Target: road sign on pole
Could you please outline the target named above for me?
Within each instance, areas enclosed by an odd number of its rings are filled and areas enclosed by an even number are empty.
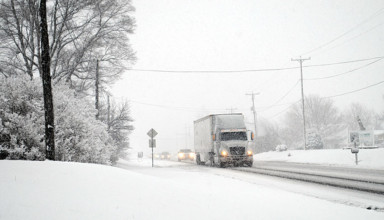
[[[152,127],[148,132],[147,134],[151,139],[149,141],[149,147],[152,148],[152,167],[154,166],[153,159],[154,161],[153,156],[153,148],[156,147],[156,140],[152,139],[158,134]]]
[[[149,147],[152,148],[156,148],[156,139],[149,139]]]
[[[153,128],[149,130],[147,134],[149,137],[153,138],[158,134]]]

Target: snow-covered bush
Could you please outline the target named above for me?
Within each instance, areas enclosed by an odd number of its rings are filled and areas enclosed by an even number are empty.
[[[307,146],[308,149],[323,149],[324,147],[323,142],[320,136],[321,135],[315,134],[310,134],[312,135],[308,135]]]
[[[43,127],[41,126],[44,122],[44,117],[42,109],[42,94],[39,87],[36,82],[30,80],[26,77],[22,76],[18,76],[18,78],[14,77],[4,78],[6,77],[0,77],[0,121],[0,151],[2,151],[2,155],[6,155],[8,159],[33,159],[40,160],[44,159]]]
[[[281,152],[282,151],[286,151],[288,149],[286,145],[282,144],[281,145],[277,145],[276,147],[276,151]]]
[[[100,121],[95,119],[96,111],[92,103],[91,104],[87,98],[76,96],[75,92],[64,85],[56,85],[54,89],[55,126],[56,156],[58,160],[67,161],[73,161],[99,163],[109,163],[114,143],[107,131],[107,126]]]
[[[15,159],[40,160],[45,159],[44,128],[44,117],[43,98],[41,84],[40,80],[31,80],[28,77],[18,76],[8,78],[0,77],[0,158]],[[56,160],[98,163],[110,164],[111,155],[114,143],[107,131],[107,126],[101,122],[95,119],[95,110],[92,103],[86,98],[76,96],[75,92],[64,85],[54,85],[53,94],[54,98],[55,124]]]

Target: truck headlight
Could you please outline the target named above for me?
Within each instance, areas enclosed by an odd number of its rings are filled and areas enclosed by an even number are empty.
[[[224,150],[222,152],[221,150],[221,155],[224,157],[228,156],[228,152]]]
[[[179,158],[183,158],[184,157],[184,153],[179,153],[178,156]]]
[[[250,150],[248,150],[247,153],[248,156],[252,156],[253,154],[254,153]]]

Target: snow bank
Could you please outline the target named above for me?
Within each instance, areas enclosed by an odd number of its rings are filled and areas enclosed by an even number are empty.
[[[259,161],[281,161],[303,163],[309,163],[329,165],[338,165],[360,167],[378,169],[384,169],[384,148],[378,148],[376,149],[360,149],[358,154],[358,158],[359,162],[357,166],[355,164],[355,155],[351,153],[351,149],[335,149],[313,150],[291,150],[280,152],[267,152],[254,155],[254,160]]]
[[[0,161],[0,167],[2,171],[0,178],[0,219],[146,219],[384,219],[384,213],[372,211],[361,208],[344,205],[288,192],[212,174],[208,172],[199,172],[195,169],[168,168],[132,167],[132,171],[101,165],[45,161],[41,162],[21,161]]]

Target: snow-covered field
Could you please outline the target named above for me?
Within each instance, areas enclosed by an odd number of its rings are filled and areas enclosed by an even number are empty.
[[[254,157],[255,160],[260,161],[281,161],[303,163],[308,163],[330,165],[356,167],[378,169],[384,169],[384,148],[378,148],[376,149],[360,149],[358,155],[358,165],[355,164],[355,155],[351,153],[351,149],[338,149],[316,150],[291,150],[279,152],[274,151],[257,154]]]
[[[120,161],[121,168],[90,164],[45,161],[41,162],[21,161],[0,161],[1,174],[0,179],[0,219],[173,219],[349,219],[384,219],[384,212],[380,212],[333,202],[273,188],[256,182],[250,183],[218,174],[213,168],[203,167],[197,167],[189,163],[179,163],[171,161],[155,161],[156,167],[152,168],[149,159],[139,160],[135,159],[128,161]],[[297,153],[291,152],[293,159]]]

